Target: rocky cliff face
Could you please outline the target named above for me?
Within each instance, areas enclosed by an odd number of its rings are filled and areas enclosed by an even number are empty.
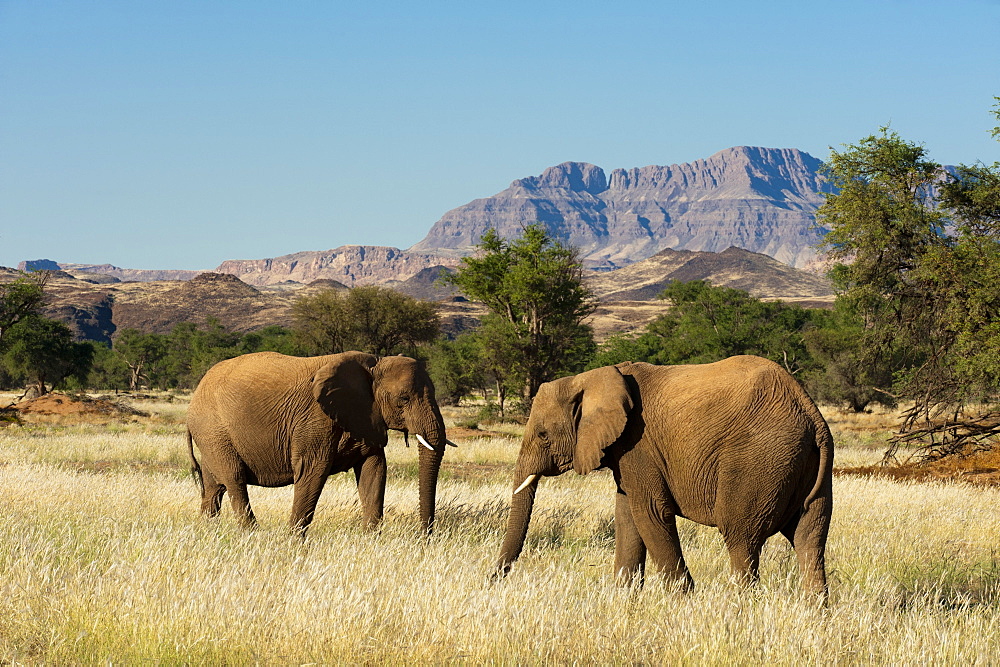
[[[566,163],[547,169],[539,176],[515,180],[508,189],[492,197],[474,201],[446,213],[410,251],[458,256],[469,252],[487,229],[493,228],[506,238],[517,235],[525,223],[542,222],[558,239],[579,248],[588,267],[611,269],[642,260],[665,248],[720,252],[732,246],[762,253],[793,266],[804,266],[816,257],[812,246],[821,236],[813,227],[815,210],[823,203],[824,182],[818,172],[822,162],[796,149],[736,147],[688,164],[613,170],[608,178],[600,167],[584,163]]]
[[[291,281],[307,284],[320,279],[335,280],[349,287],[381,283],[391,280],[405,280],[428,268],[440,265],[454,266],[458,264],[458,257],[442,257],[432,254],[410,252],[391,247],[375,246],[343,246],[332,250],[295,253],[274,258],[255,260],[226,260],[214,271],[234,275],[247,284],[262,286]]]

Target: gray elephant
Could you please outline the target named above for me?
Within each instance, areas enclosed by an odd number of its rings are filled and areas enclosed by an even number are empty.
[[[189,452],[194,473],[202,489],[202,513],[217,516],[224,493],[228,492],[238,521],[247,526],[255,524],[246,486],[280,487],[295,484],[290,526],[303,532],[311,522],[323,487],[329,474],[354,470],[365,524],[375,526],[382,519],[387,466],[384,452],[388,428],[414,434],[419,442],[419,495],[421,522],[428,533],[433,526],[437,477],[447,441],[443,419],[435,399],[433,384],[421,363],[404,356],[377,357],[358,352],[303,358],[262,351],[230,359],[214,365],[201,380],[192,398],[187,419]],[[195,459],[193,441],[201,453],[201,464]]]
[[[544,383],[534,399],[516,466],[508,526],[497,565],[498,576],[506,574],[521,551],[526,537],[539,476],[556,476],[572,468],[581,475],[602,467],[611,468],[617,487],[615,511],[615,572],[620,584],[642,580],[648,550],[657,569],[687,590],[694,586],[682,555],[676,524],[677,516],[720,529],[728,550],[733,572],[746,584],[757,579],[761,547],[768,537],[780,532],[794,545],[804,589],[826,596],[825,547],[832,510],[833,441],[823,416],[797,382],[777,364],[755,356],[736,356],[711,364],[666,366],[627,362]]]

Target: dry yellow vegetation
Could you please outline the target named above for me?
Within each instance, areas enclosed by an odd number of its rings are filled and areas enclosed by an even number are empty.
[[[0,429],[0,661],[64,663],[335,663],[394,664],[418,662],[787,664],[796,663],[995,663],[1000,645],[1000,489],[947,482],[919,483],[849,475],[835,478],[835,507],[828,550],[831,599],[825,609],[799,592],[793,551],[778,537],[769,541],[763,554],[761,585],[745,592],[728,582],[728,558],[717,531],[684,521],[680,525],[686,558],[697,583],[693,594],[679,594],[651,577],[642,591],[617,588],[613,582],[613,484],[607,473],[580,477],[572,473],[542,481],[525,552],[508,579],[493,585],[487,581],[505,525],[517,437],[468,437],[448,451],[440,485],[437,532],[428,539],[418,533],[415,449],[391,439],[386,521],[378,534],[363,530],[352,477],[331,476],[306,543],[288,535],[285,525],[291,505],[291,489],[250,489],[260,528],[247,534],[236,528],[226,507],[218,521],[201,519],[182,439],[183,402],[137,404],[155,417],[130,423],[32,425]],[[829,413],[838,443],[837,465],[865,465],[882,455],[876,441],[842,415]],[[460,415],[447,409],[450,424]]]

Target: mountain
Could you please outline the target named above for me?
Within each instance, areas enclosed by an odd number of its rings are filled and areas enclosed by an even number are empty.
[[[439,266],[458,266],[458,257],[409,252],[392,247],[348,245],[325,251],[307,251],[271,258],[248,260],[226,260],[210,272],[229,274],[250,285],[263,286],[290,284],[310,284],[319,280],[332,281],[344,287],[406,280],[426,269]],[[18,270],[40,270],[63,271],[81,280],[94,283],[133,282],[145,282],[171,280],[191,280],[206,271],[124,269],[108,264],[99,265],[64,263],[44,259],[19,262]]]
[[[290,280],[301,283],[308,283],[320,279],[335,280],[349,287],[361,285],[382,283],[391,280],[405,280],[425,269],[440,265],[457,266],[458,257],[440,257],[433,254],[410,252],[391,247],[349,245],[325,251],[306,251],[269,259],[253,260],[228,260],[219,265],[214,272],[232,274],[249,284],[258,286],[275,284]]]
[[[587,267],[601,269],[619,268],[651,256],[664,249],[720,252],[732,246],[766,254],[790,266],[803,267],[817,256],[812,247],[822,236],[813,226],[815,210],[825,201],[820,193],[828,189],[820,173],[821,161],[799,150],[742,146],[726,149],[707,158],[684,164],[613,170],[608,177],[599,166],[571,161],[547,169],[539,176],[517,179],[505,190],[489,198],[479,199],[447,212],[410,251],[457,257],[469,253],[487,229],[494,228],[502,237],[515,237],[527,223],[540,222],[559,240],[579,248]]]
[[[85,264],[61,263],[46,259],[21,261],[17,268],[22,271],[61,270],[81,279],[91,282],[99,282],[106,283],[118,281],[128,282],[137,281],[144,282],[166,280],[191,280],[203,271],[126,269],[109,264]]]

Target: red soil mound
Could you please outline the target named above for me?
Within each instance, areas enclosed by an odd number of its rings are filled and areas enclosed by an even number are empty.
[[[39,397],[18,403],[13,406],[22,416],[29,415],[60,416],[102,416],[111,417],[134,416],[148,416],[147,413],[137,410],[123,403],[101,398],[77,397],[54,393],[50,393]]]

